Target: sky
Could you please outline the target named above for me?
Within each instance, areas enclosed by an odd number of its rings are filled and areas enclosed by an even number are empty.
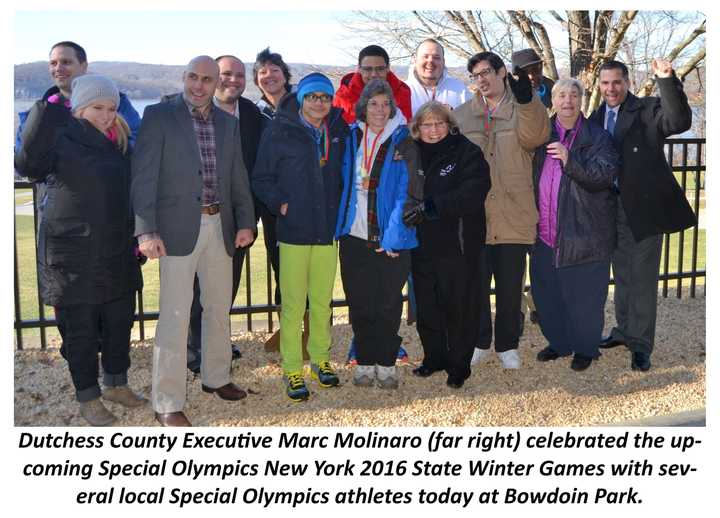
[[[197,54],[234,54],[244,60],[254,61],[255,54],[267,46],[281,53],[286,61],[334,65],[352,65],[358,50],[344,32],[339,20],[350,13],[339,11],[204,11],[200,12],[176,11],[16,11],[14,20],[15,32],[14,64],[18,64],[47,59],[48,49],[55,42],[70,39],[86,47],[90,61],[131,61],[156,64],[181,65]],[[125,34],[120,38],[107,36],[108,32],[117,30]]]

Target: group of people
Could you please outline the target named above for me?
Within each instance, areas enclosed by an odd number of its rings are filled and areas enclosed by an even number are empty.
[[[338,255],[353,334],[354,386],[396,389],[401,384],[395,361],[403,353],[399,334],[404,284],[410,285],[424,358],[411,373],[422,378],[444,370],[449,388],[461,388],[475,366],[490,358],[492,344],[504,369],[521,367],[518,345],[523,325],[525,283],[528,253],[534,310],[548,345],[536,355],[541,363],[572,355],[571,369],[585,371],[605,347],[628,346],[633,370],[649,370],[654,340],[657,288],[662,235],[692,226],[696,220],[664,157],[664,139],[691,126],[691,109],[669,62],[655,59],[652,66],[661,95],[639,99],[629,92],[628,68],[619,61],[604,62],[599,72],[602,105],[588,118],[580,111],[584,85],[571,77],[554,83],[542,75],[542,60],[532,48],[513,53],[510,70],[499,55],[486,51],[470,57],[467,66],[471,88],[447,74],[443,46],[432,38],[419,44],[406,83],[391,72],[388,52],[374,44],[361,50],[356,71],[343,77],[337,90],[327,76],[314,71],[292,85],[290,69],[278,53],[260,51],[251,71],[263,97],[256,104],[242,97],[246,85],[245,66],[235,55],[193,57],[183,72],[183,91],[146,108],[141,119],[110,78],[87,73],[87,57],[81,46],[67,40],[51,47],[49,70],[55,86],[20,119],[14,168],[39,185],[38,272],[43,302],[53,306],[82,416],[93,425],[110,425],[116,420],[101,398],[134,408],[146,400],[128,387],[129,341],[134,315],[134,294],[142,285],[140,265],[146,258],[160,261],[160,309],[153,354],[152,408],[162,426],[191,426],[185,413],[186,367],[200,374],[203,390],[226,400],[241,400],[247,394],[232,381],[229,312],[238,287],[244,251],[255,239],[259,219],[277,283],[275,302],[281,304],[279,340],[285,392],[292,401],[308,400],[303,354],[310,358],[310,375],[320,387],[337,387],[340,380],[330,361],[332,295]],[[616,324],[609,337],[602,337],[611,263],[614,272]],[[103,391],[98,384],[98,353],[103,367]],[[494,281],[495,317],[493,326],[490,295]]]

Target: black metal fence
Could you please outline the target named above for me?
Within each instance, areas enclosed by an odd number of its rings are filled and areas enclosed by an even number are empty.
[[[673,235],[666,235],[664,241],[664,256],[659,277],[663,297],[667,297],[673,288],[678,299],[685,293],[694,298],[697,293],[697,280],[706,278],[706,269],[697,267],[700,236],[699,224],[692,228]],[[675,138],[666,140],[666,154],[678,179],[696,214],[700,215],[704,205],[705,167],[705,138]],[[37,296],[37,319],[22,319],[17,238],[17,227],[14,239],[14,299],[16,344],[18,349],[23,349],[23,330],[39,329],[41,349],[47,346],[47,328],[56,326],[55,319],[46,315],[46,308]],[[252,315],[263,314],[267,315],[267,331],[271,333],[278,307],[271,303],[253,304],[251,255],[259,253],[266,255],[263,247],[253,246],[246,255],[244,269],[246,284],[244,296],[244,305],[235,305],[230,312],[234,315],[247,315],[247,330],[253,331]],[[137,293],[137,311],[135,319],[138,324],[140,339],[145,339],[145,322],[158,320],[158,311],[145,311],[142,292]],[[269,258],[265,258],[266,300],[271,302],[274,289]],[[33,184],[17,181],[14,189],[33,189],[33,214],[37,217],[37,203]],[[34,252],[31,257],[23,257],[23,267],[36,268]],[[689,270],[685,268],[686,258],[686,240],[689,236],[690,244]],[[346,300],[334,299],[332,303],[333,307],[347,306]],[[674,251],[676,268],[671,269],[670,258]],[[37,218],[34,217],[34,237],[37,238]],[[682,283],[686,279],[690,280],[689,289],[685,290]],[[703,295],[706,288],[703,282]],[[241,298],[240,292],[236,301]]]

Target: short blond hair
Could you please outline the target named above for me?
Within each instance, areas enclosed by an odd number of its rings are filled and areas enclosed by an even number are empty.
[[[448,123],[450,133],[459,133],[459,125],[451,110],[444,104],[433,100],[422,105],[417,111],[413,117],[409,125],[411,136],[416,140],[420,139],[419,125],[428,117],[432,115]]]

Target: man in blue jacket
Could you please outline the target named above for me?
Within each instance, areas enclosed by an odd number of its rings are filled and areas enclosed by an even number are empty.
[[[49,73],[55,85],[46,91],[41,99],[52,103],[65,105],[70,109],[71,84],[76,77],[86,73],[88,65],[86,52],[80,45],[71,41],[62,41],[52,46],[49,57]],[[125,94],[121,92],[118,113],[125,119],[131,131],[129,138],[129,144],[133,148],[140,124],[140,117]],[[16,135],[15,152],[19,151],[22,146],[21,133],[30,110],[18,113],[19,123]]]

